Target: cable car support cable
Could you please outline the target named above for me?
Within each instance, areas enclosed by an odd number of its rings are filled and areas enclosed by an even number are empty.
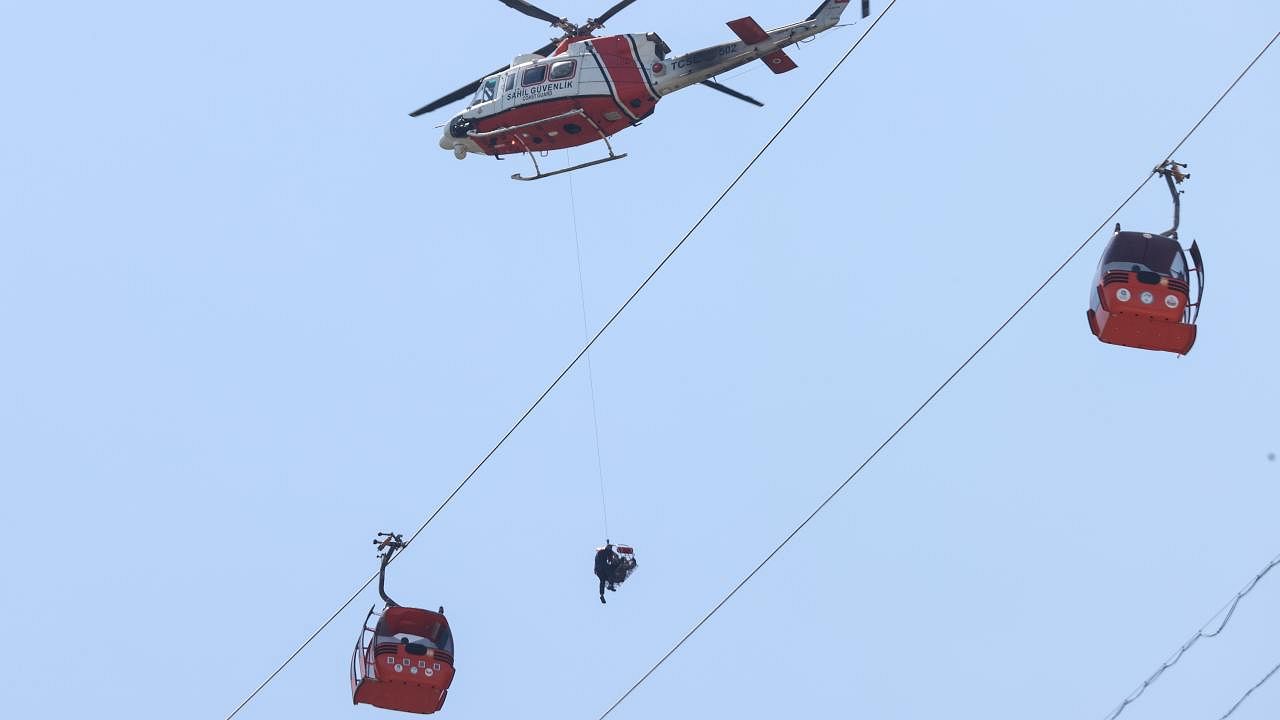
[[[1169,669],[1175,665],[1202,639],[1216,637],[1224,631],[1241,603],[1273,569],[1280,565],[1280,555],[1277,555],[1225,605],[1211,617],[1184,643],[1131,693],[1110,713],[1106,716],[1105,720],[1115,720],[1128,706],[1134,702]],[[1216,623],[1217,627],[1211,631],[1207,629]]]
[[[1271,39],[1164,158],[1079,246],[1075,249],[1021,305],[985,340],[838,486],[753,569],[691,629],[603,713],[597,720],[604,720],[676,652],[766,565],[842,491],[992,342],[1018,317],[1021,313],[1087,246],[1132,200],[1184,145],[1270,48],[1280,36],[1278,31]],[[1250,585],[1249,590],[1276,564],[1280,564],[1280,556]],[[871,30],[895,3],[891,2],[866,31]],[[1128,700],[1106,720],[1112,720],[1132,700]],[[1160,670],[1143,688],[1161,674]]]
[[[1226,720],[1257,690],[1265,684],[1278,672],[1280,672],[1280,664],[1278,664],[1265,676],[1257,683],[1244,693],[1244,694],[1219,720]]]
[[[434,520],[550,394],[702,225],[807,106],[877,25],[898,0],[890,0],[885,8],[856,40],[739,173],[715,199],[688,231],[663,257],[639,285],[595,333],[563,369],[516,420],[494,445],[405,542],[403,547],[388,561],[393,562]],[[224,719],[231,720],[271,682],[294,659],[378,578],[374,573],[327,619]]]

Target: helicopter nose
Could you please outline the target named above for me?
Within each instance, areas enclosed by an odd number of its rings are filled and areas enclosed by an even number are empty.
[[[456,158],[460,160],[464,159],[469,151],[468,144],[466,141],[452,137],[447,133],[440,139],[439,144],[442,149],[452,150]]]

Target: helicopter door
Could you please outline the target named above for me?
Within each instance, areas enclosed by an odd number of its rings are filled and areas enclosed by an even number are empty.
[[[508,71],[502,76],[502,80],[500,102],[500,106],[504,109],[514,104],[515,95],[512,91],[514,90],[519,72],[515,71]]]

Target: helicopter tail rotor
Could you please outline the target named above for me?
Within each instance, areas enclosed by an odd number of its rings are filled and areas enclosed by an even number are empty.
[[[760,107],[765,105],[756,99],[750,96],[735,90],[717,82],[710,80],[703,80],[701,84],[738,99]]]

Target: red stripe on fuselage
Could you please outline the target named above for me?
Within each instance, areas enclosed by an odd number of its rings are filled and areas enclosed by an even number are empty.
[[[592,39],[591,43],[612,83],[614,92],[627,111],[638,120],[651,114],[658,99],[650,90],[638,64],[640,61],[636,56],[628,39],[624,36],[612,36]]]
[[[488,155],[518,154],[527,151],[558,150],[597,141],[602,138],[585,118],[577,117],[563,118],[553,122],[541,120],[578,109],[583,110],[607,137],[632,125],[630,118],[618,112],[615,100],[609,95],[567,97],[529,103],[477,120],[476,133],[482,133],[534,123],[518,130],[476,140],[481,150]],[[615,116],[617,120],[608,120],[607,114]],[[576,126],[578,132],[569,132]]]

